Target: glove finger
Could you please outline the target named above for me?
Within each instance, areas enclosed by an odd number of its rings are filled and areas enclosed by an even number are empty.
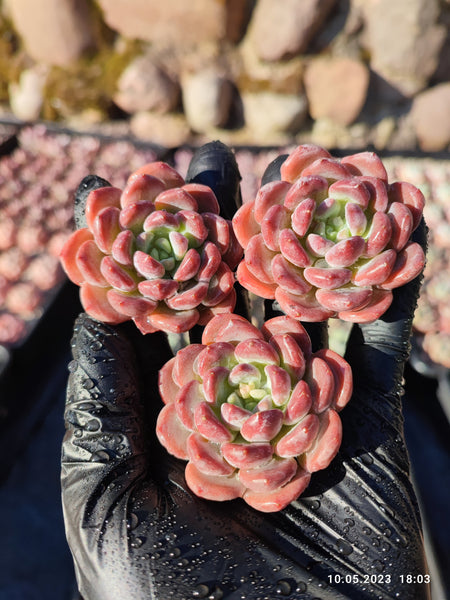
[[[191,183],[198,183],[210,187],[215,194],[219,202],[221,216],[227,219],[231,220],[234,214],[241,204],[240,182],[241,178],[236,160],[234,154],[228,146],[218,141],[213,141],[202,146],[195,152],[189,165],[186,177],[186,182]]]
[[[83,178],[78,187],[75,193],[74,214],[75,225],[77,229],[87,227],[85,212],[85,209],[87,198],[91,191],[104,187],[110,187],[111,185],[108,181],[96,175],[91,174]]]
[[[393,301],[390,307],[381,318],[371,323],[354,325],[351,332],[347,346],[345,357],[351,365],[355,376],[355,386],[361,386],[365,389],[376,390],[380,393],[384,394],[398,391],[403,375],[404,366],[409,356],[410,348],[410,341],[413,319],[422,280],[422,273],[413,280],[407,284],[393,291]],[[426,227],[423,218],[412,239],[421,244],[422,248],[426,250]]]

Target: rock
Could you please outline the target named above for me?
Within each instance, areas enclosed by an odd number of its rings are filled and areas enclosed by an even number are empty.
[[[322,25],[334,4],[336,0],[259,0],[254,10],[249,30],[249,34],[255,47],[256,52],[261,59],[269,61],[281,60],[305,52],[312,38]]]
[[[446,149],[450,143],[450,82],[439,84],[417,95],[414,100],[411,110],[412,123],[420,145],[421,149],[425,151],[438,151]]]
[[[43,102],[43,91],[47,80],[48,68],[44,65],[35,65],[35,66],[25,70],[21,73],[20,78],[18,83],[11,83],[9,86],[9,99],[11,108],[15,116],[24,121],[33,121],[39,118]]]
[[[184,76],[182,80],[182,91],[183,105],[186,117],[192,129],[197,132],[205,132],[216,127],[222,127],[227,124],[233,95],[233,90],[231,82],[214,69],[207,70]]]
[[[361,4],[365,21],[365,31],[364,42],[371,57],[371,68],[404,94],[409,98],[425,87],[438,65],[440,52],[445,40],[445,26],[438,23],[440,9],[438,0],[368,0]]]
[[[124,71],[117,82],[117,91],[113,98],[115,103],[123,110],[128,113],[132,113],[140,111],[155,111],[164,113],[173,110],[178,105],[180,92],[179,85],[159,65],[155,64],[150,56],[141,56],[132,61]]]
[[[293,134],[297,133],[306,118],[307,112],[307,102],[304,94],[278,94],[271,92],[262,92],[258,93],[246,93],[242,95],[245,122],[247,127],[254,133],[256,139],[260,140],[269,138],[271,134],[282,133],[288,133]]]
[[[178,46],[182,49],[186,44],[191,46],[204,41],[218,41],[226,39],[233,41],[239,39],[246,18],[248,7],[248,0],[233,0],[229,2],[205,0],[192,0],[188,2],[176,0],[104,0],[99,0],[99,4],[103,11],[106,23],[113,29],[126,37]]]
[[[304,80],[306,95],[308,99],[310,116],[314,119],[328,118],[342,125],[349,125],[356,120],[365,102],[369,81],[369,72],[367,68],[362,62],[345,57],[333,57],[323,58],[319,57],[311,60],[306,70]]]
[[[28,54],[37,62],[53,65],[66,66],[81,56],[84,50],[93,45],[93,35],[88,4],[85,0],[9,0],[8,9],[15,28],[21,37]]]
[[[131,131],[137,138],[165,147],[176,147],[190,142],[191,132],[189,126],[183,115],[172,113],[162,114],[148,111],[136,113],[131,119],[130,124]]]

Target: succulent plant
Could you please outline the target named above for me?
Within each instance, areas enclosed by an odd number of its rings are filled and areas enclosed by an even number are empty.
[[[301,145],[292,152],[281,166],[281,180],[268,183],[260,188],[255,199],[242,205],[233,218],[234,232],[246,254],[237,269],[238,280],[247,289],[264,298],[275,299],[286,314],[304,321],[321,321],[333,316],[352,322],[370,322],[380,317],[392,302],[392,290],[410,281],[420,273],[425,263],[425,257],[421,246],[411,240],[411,235],[420,222],[424,205],[424,195],[414,185],[404,182],[389,183],[386,169],[376,153],[362,152],[339,159],[333,158],[326,149],[313,145]]]
[[[242,255],[242,250],[236,240],[230,222],[219,215],[219,204],[211,189],[203,184],[186,183],[176,170],[162,162],[154,162],[141,167],[130,176],[123,191],[110,185],[90,191],[85,206],[86,226],[75,231],[64,245],[61,254],[62,264],[70,279],[81,287],[80,298],[86,312],[97,319],[115,324],[132,319],[143,334],[161,330],[177,333],[189,330],[196,324],[206,324],[214,314],[233,311],[235,304],[234,278],[233,271]]]
[[[298,497],[309,484],[311,473],[326,468],[339,450],[342,434],[341,422],[338,412],[347,404],[352,392],[352,374],[349,364],[335,352],[325,348],[312,354],[310,339],[302,325],[289,316],[278,316],[267,321],[260,330],[241,316],[234,314],[222,314],[214,317],[204,329],[202,343],[189,345],[178,352],[160,371],[159,387],[164,406],[157,420],[157,434],[161,443],[172,455],[188,461],[185,471],[186,481],[193,492],[203,498],[221,501],[241,497],[251,506],[265,513],[279,510]]]

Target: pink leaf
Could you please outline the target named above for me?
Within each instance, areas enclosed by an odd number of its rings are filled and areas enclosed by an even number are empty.
[[[278,455],[285,458],[299,456],[308,450],[313,443],[319,430],[320,424],[319,417],[314,414],[308,414],[291,429],[290,431],[280,438],[275,447],[275,450]]]
[[[76,263],[81,274],[84,280],[90,284],[102,287],[108,287],[109,285],[100,271],[101,263],[105,255],[101,251],[93,240],[87,240],[81,244],[76,254]]]
[[[234,352],[237,360],[241,362],[254,362],[279,365],[279,357],[274,347],[267,342],[260,339],[248,339],[238,343]]]
[[[309,234],[306,239],[306,247],[309,252],[314,256],[319,257],[325,256],[326,252],[334,246],[334,242],[323,237],[317,234]]]
[[[309,412],[312,405],[312,394],[309,386],[305,380],[300,380],[295,387],[287,405],[284,418],[284,424],[288,425],[292,425],[296,423],[301,419]]]
[[[251,239],[247,246],[245,254],[245,259],[247,267],[255,277],[264,283],[273,283],[273,277],[271,271],[271,262],[276,253],[268,249],[264,242],[262,234],[258,234]]]
[[[380,287],[386,290],[391,290],[407,283],[420,274],[424,267],[425,263],[425,257],[423,249],[418,243],[410,242],[405,247],[398,255],[393,268],[389,276]]]
[[[222,456],[219,448],[216,444],[212,444],[205,440],[202,436],[197,433],[192,433],[187,440],[187,450],[189,458],[199,471],[205,474],[218,476],[231,475],[234,471],[234,467],[225,461]]]
[[[100,271],[106,281],[113,287],[125,292],[131,292],[137,289],[137,282],[133,276],[123,267],[116,262],[111,256],[104,256],[100,265]]]
[[[197,276],[198,281],[210,281],[211,279],[217,271],[220,265],[222,260],[220,252],[214,243],[208,241],[204,246],[201,255],[201,259]]]
[[[303,276],[303,271],[299,268],[295,266],[279,253],[272,260],[271,268],[274,280],[281,287],[295,294],[302,295],[308,292],[311,288],[310,284],[305,279]]]
[[[228,379],[230,372],[227,368],[220,366],[209,369],[203,377],[203,393],[206,401],[212,404],[225,400],[228,392]]]
[[[289,228],[291,223],[291,214],[284,206],[278,205],[270,207],[261,222],[261,231],[265,244],[271,251],[279,251],[279,237],[281,229]]]
[[[237,405],[232,404],[225,402],[221,406],[221,414],[222,418],[229,427],[234,430],[240,430],[245,422],[252,414],[251,412]]]
[[[367,225],[367,219],[362,209],[358,204],[352,203],[347,203],[345,207],[345,216],[347,224],[351,234],[354,236],[358,236],[363,235],[366,229]]]
[[[155,279],[143,281],[138,284],[138,289],[144,296],[156,301],[160,301],[170,297],[177,291],[179,286],[178,282],[170,279],[157,278]]]
[[[351,203],[354,203],[364,209],[368,207],[370,196],[369,191],[362,181],[359,181],[353,177],[348,179],[342,179],[333,183],[329,188],[329,197],[338,200],[345,200]]]
[[[336,411],[331,409],[320,415],[320,428],[315,446],[303,456],[303,465],[306,470],[312,473],[326,468],[337,454],[342,440],[342,423]]]
[[[334,315],[334,311],[326,308],[320,305],[313,294],[302,296],[295,295],[279,287],[274,294],[283,311],[289,316],[303,321],[310,322],[323,321]]]
[[[230,441],[234,438],[234,434],[220,421],[209,404],[203,401],[196,406],[194,413],[194,419],[195,425],[199,433],[207,439],[213,442],[221,443]]]
[[[305,369],[305,358],[301,348],[293,336],[289,334],[279,334],[272,336],[269,343],[275,347],[281,358],[281,365],[295,380],[302,379]],[[290,390],[290,380],[289,382],[289,392]]]
[[[151,203],[153,206],[153,202],[158,195],[166,189],[164,182],[157,178],[149,174],[136,172],[130,176],[121,197],[120,202],[122,209],[126,209],[131,205],[139,203]]]
[[[108,300],[107,295],[108,288],[102,288],[85,283],[80,287],[80,298],[82,306],[87,313],[94,318],[100,321],[113,324],[118,324],[129,320],[129,317],[118,312],[112,307]]]
[[[201,393],[200,385],[198,381],[192,380],[183,385],[180,389],[174,401],[175,410],[180,421],[188,430],[193,431],[195,428],[195,417],[194,417],[196,408],[203,402],[203,397]]]
[[[369,192],[370,196],[369,205],[370,209],[375,211],[386,212],[389,202],[387,188],[387,181],[380,179],[377,177],[366,175],[368,176],[357,176],[357,179],[363,183]]]
[[[291,211],[295,211],[304,200],[313,200],[314,205],[324,199],[326,196],[328,188],[328,182],[324,177],[317,175],[312,175],[308,176],[302,176],[292,185],[287,194],[284,202],[284,206]]]
[[[391,239],[392,229],[391,221],[388,215],[382,212],[376,212],[373,217],[371,226],[367,240],[365,254],[369,257],[373,257],[380,253],[387,245]]]
[[[182,187],[185,183],[183,177],[172,167],[166,163],[161,161],[155,161],[142,166],[131,175],[128,181],[138,177],[142,174],[148,174],[159,179],[164,183],[166,188]]]
[[[331,157],[330,153],[325,149],[319,146],[311,144],[305,144],[299,146],[292,152],[290,154],[281,166],[281,178],[292,183],[299,178],[306,167],[319,158]]]
[[[118,208],[110,206],[102,209],[95,218],[92,225],[92,231],[96,242],[101,251],[105,253],[110,253],[111,251],[112,245],[116,237],[121,230],[119,222],[120,212]]]
[[[280,459],[274,458],[268,463],[263,465],[258,468],[248,468],[250,469],[241,468],[238,475],[241,482],[249,489],[256,492],[265,492],[272,491],[281,487],[289,482],[293,478],[297,471],[298,465],[295,459],[291,458],[284,458]]]
[[[229,342],[235,344],[243,340],[256,338],[263,339],[262,333],[246,319],[238,315],[233,314],[229,315],[219,315],[213,318],[204,329],[202,337],[202,343],[208,345],[214,342]]]
[[[184,257],[173,275],[173,279],[177,281],[183,282],[188,281],[194,277],[197,273],[200,267],[201,259],[199,254],[197,250],[191,247],[186,253]]]
[[[133,264],[133,253],[135,245],[135,239],[133,233],[129,230],[124,230],[119,233],[113,243],[111,249],[112,257],[119,263],[130,268]]]
[[[331,268],[309,267],[304,270],[304,277],[310,284],[318,288],[333,289],[338,288],[348,283],[352,277],[352,272],[350,269],[342,268]]]
[[[141,295],[134,295],[126,294],[114,289],[110,289],[107,294],[108,300],[112,307],[118,312],[131,317],[138,317],[152,312],[156,306],[156,302],[150,300],[142,297]]]
[[[243,260],[238,266],[236,273],[237,279],[242,286],[251,292],[263,298],[270,299],[275,299],[275,292],[278,286],[274,283],[264,283],[252,274],[252,273],[248,268],[246,262]]]
[[[204,348],[203,344],[189,344],[189,345],[179,350],[176,356],[172,371],[172,376],[174,381],[178,387],[182,387],[193,380],[197,379],[197,375],[195,369],[197,357]]]
[[[291,186],[292,185],[284,181],[274,181],[264,185],[258,190],[255,201],[254,210],[254,217],[257,223],[261,223],[268,210],[275,205],[283,205],[287,193]]]
[[[204,213],[202,217],[208,231],[208,239],[216,246],[217,246],[221,254],[224,254],[228,249],[230,241],[230,223],[219,215],[212,213]]]
[[[413,220],[412,230],[414,231],[420,222],[425,204],[425,199],[423,193],[415,186],[407,182],[395,182],[389,186],[389,199],[393,202],[401,202],[408,208],[411,213]]]
[[[295,340],[305,356],[309,356],[311,352],[311,342],[309,336],[301,323],[296,319],[284,315],[270,319],[263,324],[261,330],[264,335],[265,339],[271,341],[272,336],[280,336],[287,334],[295,339]]]
[[[392,246],[397,252],[403,249],[410,238],[413,228],[413,218],[410,211],[407,206],[399,202],[392,202],[387,213],[391,221],[392,229],[391,239],[390,241]]]
[[[133,262],[135,267],[139,274],[148,279],[155,279],[163,277],[165,273],[165,269],[163,265],[158,261],[150,255],[138,250],[134,253],[133,258]]]
[[[218,269],[209,282],[198,282],[200,283],[204,283],[208,286],[209,285],[206,297],[203,300],[203,306],[214,307],[223,301],[229,295],[233,292],[234,280],[234,275],[226,264],[222,261],[219,265]]]
[[[253,236],[261,232],[260,226],[256,221],[254,217],[254,212],[255,201],[251,202],[247,202],[242,205],[235,214],[232,221],[233,229],[239,244],[245,249],[248,243]]]
[[[187,445],[187,440],[191,432],[185,428],[179,420],[173,404],[167,404],[161,411],[157,418],[156,433],[160,442],[167,450],[172,455],[180,459],[188,460]]]
[[[171,296],[165,300],[167,306],[175,310],[189,310],[197,307],[206,297],[208,293],[208,289],[209,285],[208,282],[201,281],[191,283],[180,291]]]
[[[311,198],[307,198],[301,201],[295,209],[292,215],[292,228],[296,234],[300,237],[304,237],[306,234],[312,222],[316,206],[315,201]]]
[[[108,186],[106,187],[98,188],[90,192],[86,201],[85,210],[85,214],[87,226],[91,231],[96,217],[104,208],[111,207],[119,208],[120,206],[121,190],[114,187]]]
[[[315,354],[308,366],[306,380],[310,389],[312,397],[312,404],[313,410],[317,413],[321,413],[329,407],[333,401],[335,390],[335,381],[333,373],[326,361]]]
[[[338,312],[353,310],[366,306],[370,301],[373,292],[370,287],[349,287],[332,290],[322,289],[316,290],[316,297],[319,303],[327,309]]]
[[[361,152],[353,155],[343,157],[342,164],[346,166],[353,175],[373,176],[387,182],[388,178],[386,170],[381,160],[375,152]]]
[[[245,489],[241,482],[237,479],[236,475],[226,476],[212,476],[201,473],[193,463],[189,462],[186,467],[185,472],[185,477],[188,487],[198,496],[209,500],[222,501],[230,500],[241,497],[244,493]]]
[[[391,272],[397,257],[397,252],[393,249],[389,249],[379,254],[360,267],[356,272],[354,278],[354,283],[359,286],[373,286],[382,284],[387,278]]]
[[[291,389],[291,379],[288,373],[282,368],[276,365],[267,365],[264,370],[270,385],[272,400],[277,406],[281,406],[288,400]]]
[[[336,159],[328,158],[319,158],[304,169],[302,175],[305,176],[317,175],[325,178],[331,181],[348,178],[349,172],[347,168]]]
[[[228,442],[223,444],[221,448],[224,458],[233,466],[237,468],[246,468],[248,469],[257,468],[266,464],[269,462],[273,455],[273,449],[271,443],[240,443]]]
[[[173,368],[176,360],[176,356],[167,361],[164,365],[159,371],[158,376],[158,385],[159,391],[162,401],[166,404],[174,402],[174,400],[179,391],[180,387],[174,382],[173,375]]]
[[[181,333],[189,330],[198,322],[199,316],[198,310],[194,309],[178,311],[174,311],[160,303],[148,318],[150,325],[156,330],[160,330],[175,333]],[[140,324],[145,327],[145,322]],[[136,319],[135,322],[138,324]]]
[[[93,240],[93,234],[86,228],[81,228],[72,233],[63,246],[60,253],[60,259],[64,270],[72,282],[80,286],[85,280],[84,276],[79,269],[76,259],[76,255],[82,244],[89,240]]]
[[[325,259],[331,267],[345,267],[353,265],[355,261],[359,258],[364,251],[365,247],[365,240],[359,236],[354,236],[343,240],[334,245],[335,246],[326,252]]]
[[[219,341],[205,347],[199,355],[197,361],[197,370],[200,377],[204,377],[209,369],[220,366],[224,366],[230,358],[234,356],[235,347],[231,343]]]
[[[271,440],[277,435],[281,428],[283,420],[283,412],[279,409],[271,409],[255,413],[245,421],[241,430],[241,434],[244,439],[251,442],[267,442]]]
[[[262,492],[246,491],[243,497],[246,502],[255,509],[266,513],[279,511],[285,508],[288,504],[297,499],[306,488],[310,482],[311,474],[298,467],[296,475],[284,486],[270,492]]]
[[[374,289],[370,302],[365,306],[358,309],[338,312],[339,319],[349,322],[365,323],[374,321],[386,312],[392,302],[393,296],[391,291],[376,289]]]
[[[144,223],[149,214],[151,214],[155,209],[154,204],[149,201],[140,201],[142,202],[130,204],[121,210],[119,219],[119,223],[122,228],[132,230],[134,234],[138,234],[142,231]]]
[[[279,238],[280,249],[283,256],[295,266],[303,268],[308,266],[311,264],[311,260],[304,248],[295,234],[291,229],[285,229],[281,231]]]
[[[186,183],[182,189],[187,192],[196,200],[198,207],[198,213],[212,213],[219,214],[220,210],[219,204],[215,195],[211,188],[205,185],[197,183]]]
[[[325,361],[332,370],[334,377],[334,393],[333,408],[339,411],[347,404],[351,397],[353,389],[353,377],[352,370],[348,362],[341,356],[335,352],[329,349],[321,349],[315,353],[315,356]]]

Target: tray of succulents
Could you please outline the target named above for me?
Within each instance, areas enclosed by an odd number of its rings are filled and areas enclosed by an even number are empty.
[[[59,254],[66,274],[79,288],[83,311],[75,322],[69,368],[62,462],[62,488],[67,538],[74,560],[79,588],[83,598],[290,598],[430,599],[430,583],[417,500],[410,476],[402,422],[403,377],[425,256],[424,195],[413,184],[390,180],[380,157],[365,151],[338,159],[319,146],[301,145],[269,166],[254,198],[240,205],[239,173],[234,154],[217,141],[197,150],[184,177],[166,162],[154,160],[136,169],[121,188],[102,177],[84,179],[75,210],[75,227]],[[340,319],[352,327],[343,355],[327,347],[327,320]]]

